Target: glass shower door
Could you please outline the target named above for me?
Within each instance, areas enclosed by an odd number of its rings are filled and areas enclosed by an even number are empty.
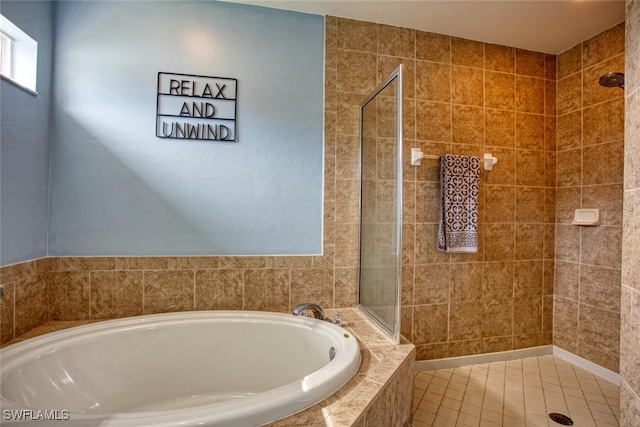
[[[402,256],[401,248],[402,188],[402,65],[379,87],[373,92],[361,106],[361,165],[360,230],[359,291],[358,295],[359,305],[386,332],[398,343],[400,335],[401,268]]]

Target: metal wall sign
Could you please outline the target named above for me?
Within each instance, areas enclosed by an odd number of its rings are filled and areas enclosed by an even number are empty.
[[[165,138],[219,141],[236,141],[236,107],[237,83],[236,79],[158,72],[156,137]]]

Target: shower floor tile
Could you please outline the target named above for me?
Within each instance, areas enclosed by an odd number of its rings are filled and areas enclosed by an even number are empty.
[[[563,425],[549,419],[549,413],[560,413],[570,417],[576,427],[617,427],[619,423],[619,386],[553,355],[546,355],[515,360],[428,371],[416,372],[414,382],[414,398],[412,411],[414,427],[486,427],[554,427]]]

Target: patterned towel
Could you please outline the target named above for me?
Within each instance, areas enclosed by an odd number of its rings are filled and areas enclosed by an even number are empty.
[[[479,183],[480,170],[479,165],[480,159],[476,157],[446,154],[440,156],[440,172],[442,192],[442,203],[438,241],[438,249],[450,253],[476,253],[478,248],[478,236],[477,232]]]

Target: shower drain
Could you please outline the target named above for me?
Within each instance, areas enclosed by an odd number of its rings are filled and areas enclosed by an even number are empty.
[[[570,426],[574,424],[571,418],[563,414],[557,413],[549,413],[549,418],[555,422],[560,424],[562,425],[566,425]]]

